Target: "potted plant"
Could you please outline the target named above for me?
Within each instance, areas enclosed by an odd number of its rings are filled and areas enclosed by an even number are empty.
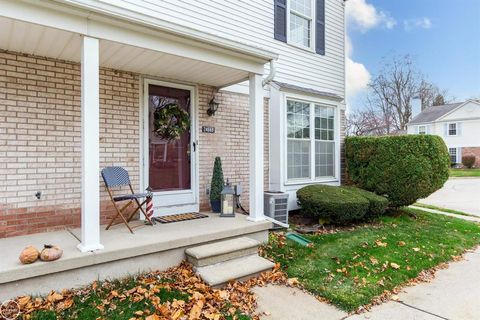
[[[216,213],[221,213],[221,193],[224,186],[224,182],[222,166],[220,157],[216,157],[215,159],[212,178],[211,181],[210,196],[210,200],[212,211]]]

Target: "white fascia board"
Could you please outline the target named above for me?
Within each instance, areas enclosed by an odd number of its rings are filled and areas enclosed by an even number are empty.
[[[464,106],[469,103],[474,103],[480,105],[480,102],[476,100],[472,99],[470,99],[461,104],[454,109],[450,111],[434,121],[435,122],[453,122],[455,121],[446,120],[442,120],[446,117],[458,110]],[[459,119],[457,120],[461,120],[463,119]]]
[[[263,74],[266,60],[245,54],[240,51],[230,50],[208,44],[199,40],[189,39],[155,29],[110,18],[72,8],[67,8],[49,1],[22,1],[0,0],[0,16],[62,30],[100,39],[153,50],[160,52],[188,58],[258,74]]]

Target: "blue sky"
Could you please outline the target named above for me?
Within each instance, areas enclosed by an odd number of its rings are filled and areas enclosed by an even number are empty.
[[[347,47],[347,91],[349,107],[360,108],[365,95],[367,81],[377,73],[381,66],[382,59],[398,55],[410,54],[421,72],[442,89],[448,90],[449,95],[459,101],[474,97],[480,97],[480,0],[347,0],[347,28],[349,43]]]

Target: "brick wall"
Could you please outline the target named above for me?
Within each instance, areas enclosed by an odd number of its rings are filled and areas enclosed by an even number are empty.
[[[80,64],[39,57],[0,51],[0,238],[24,234],[57,230],[67,227],[78,227],[80,223]],[[199,126],[215,126],[216,134],[199,133],[199,183],[200,205],[203,210],[209,210],[209,199],[205,192],[210,183],[214,159],[217,155],[222,158],[224,175],[244,187],[243,204],[248,207],[249,140],[248,96],[220,91],[217,95],[220,106],[215,116],[210,117],[205,113],[215,88],[204,86],[198,86],[199,104],[198,108]],[[139,123],[139,86],[141,79],[139,75],[110,69],[100,69],[100,167],[119,164],[129,171],[133,185],[138,187],[140,170],[139,165],[140,140]],[[101,181],[101,223],[105,223],[113,212]],[[265,182],[268,186],[268,100],[265,100]],[[34,196],[37,191],[43,192],[40,201]]]
[[[478,147],[463,147],[461,153],[462,153],[462,157],[467,155],[471,155],[475,156],[475,166],[476,168],[480,168],[480,146]]]

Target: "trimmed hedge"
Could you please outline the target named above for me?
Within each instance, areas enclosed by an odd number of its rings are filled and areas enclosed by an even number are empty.
[[[384,197],[376,194],[372,192],[351,186],[345,186],[341,188],[343,188],[360,195],[367,199],[369,202],[369,206],[365,218],[374,218],[383,215],[387,208],[389,204],[388,200]]]
[[[353,192],[344,188],[325,185],[312,185],[301,188],[297,192],[297,200],[303,214],[309,216],[313,216],[317,218],[321,218],[333,223],[342,224],[361,219],[364,217],[370,205],[368,200],[358,193]]]
[[[415,203],[418,199],[426,197],[443,186],[449,175],[449,157],[446,145],[440,137],[431,135],[406,135],[402,136],[374,137],[346,137],[345,144],[347,178],[352,184],[366,190],[372,191],[379,195],[385,195],[392,207],[406,206]]]

